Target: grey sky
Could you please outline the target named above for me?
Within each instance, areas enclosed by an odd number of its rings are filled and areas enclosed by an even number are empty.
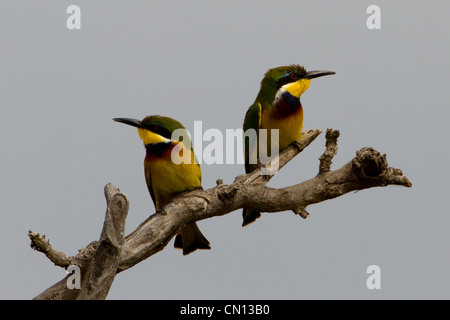
[[[70,255],[100,236],[105,211],[104,184],[111,182],[129,196],[131,202],[126,229],[128,234],[154,211],[143,175],[144,148],[135,130],[111,121],[115,117],[141,118],[152,113],[174,117],[192,131],[194,120],[203,120],[203,128],[241,128],[246,109],[254,101],[263,75],[268,68],[297,63],[309,70],[320,69],[336,71],[336,75],[313,80],[309,89],[302,97],[305,117],[304,127],[324,130],[328,127],[340,130],[339,149],[332,168],[343,166],[362,147],[371,146],[386,154],[390,166],[400,168],[413,184],[412,188],[390,187],[365,190],[309,207],[310,216],[304,220],[290,212],[267,214],[247,228],[241,228],[241,211],[198,223],[213,249],[184,256],[170,243],[165,250],[116,277],[108,297],[112,299],[308,299],[350,298],[373,299],[450,298],[449,255],[449,148],[448,129],[450,92],[448,88],[450,45],[450,1],[420,1],[113,1],[3,1],[0,5],[1,65],[0,80],[2,165],[0,169],[1,236],[0,299],[30,299],[65,276],[65,270],[54,266],[44,255],[29,249],[28,229],[47,235],[55,249]],[[273,178],[269,185],[282,188],[316,176],[324,143],[324,134]],[[212,188],[219,177],[227,184],[244,171],[243,165],[202,165],[203,188]],[[72,3],[81,7],[81,30],[66,29],[66,8]],[[381,7],[381,30],[368,30],[366,8],[373,3]],[[368,290],[366,268],[373,264],[380,266],[382,290]]]

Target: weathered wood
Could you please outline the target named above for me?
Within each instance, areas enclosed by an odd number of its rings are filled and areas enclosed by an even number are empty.
[[[126,218],[128,212],[129,204],[128,198],[112,185],[108,184],[105,188],[105,194],[107,201],[107,207],[103,229],[99,240],[97,249],[83,279],[80,291],[77,297],[78,300],[94,300],[105,299],[114,280],[120,260],[121,248],[125,241],[124,233]]]
[[[128,198],[112,185],[106,185],[105,191],[108,207],[103,230],[99,242],[92,242],[85,250],[81,250],[76,256],[67,258],[64,253],[54,251],[48,242],[31,230],[29,234],[33,248],[46,254],[52,262],[64,268],[70,263],[76,263],[82,269],[83,275],[79,299],[104,299],[107,294],[116,273],[126,270],[163,249],[176,233],[180,229],[187,224],[196,221],[226,214],[244,207],[264,212],[292,211],[304,218],[308,217],[307,206],[340,196],[351,191],[390,185],[399,185],[411,187],[410,181],[402,174],[401,170],[388,167],[386,156],[371,148],[364,148],[356,152],[356,156],[346,164],[337,170],[331,171],[332,158],[337,154],[337,139],[340,132],[329,128],[326,135],[326,150],[320,158],[319,172],[315,177],[295,185],[278,189],[270,188],[266,186],[271,177],[262,175],[259,169],[254,172],[236,177],[232,184],[226,185],[219,179],[216,187],[206,190],[197,190],[174,197],[161,211],[152,215],[138,226],[133,232],[123,239],[123,230],[128,209]],[[294,143],[281,153],[277,162],[272,163],[279,170],[312,142],[322,131],[309,129],[298,142]],[[36,299],[72,299],[76,296],[73,290],[69,290],[62,280],[36,297]],[[114,207],[115,199],[118,207]]]

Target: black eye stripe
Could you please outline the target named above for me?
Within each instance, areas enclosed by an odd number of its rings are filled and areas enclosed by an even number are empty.
[[[285,75],[278,80],[278,88],[279,88],[288,83],[290,83],[299,80],[302,76],[299,74],[295,72],[292,72]]]
[[[153,123],[148,126],[148,128],[149,130],[162,136],[170,140],[172,135],[171,132],[159,124],[155,123]]]

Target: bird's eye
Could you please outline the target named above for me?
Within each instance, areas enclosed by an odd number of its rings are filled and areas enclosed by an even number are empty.
[[[298,75],[295,73],[291,73],[289,76],[291,80],[297,80],[298,79]]]
[[[158,132],[160,128],[160,126],[156,124],[152,124],[150,128],[150,130],[154,132]]]

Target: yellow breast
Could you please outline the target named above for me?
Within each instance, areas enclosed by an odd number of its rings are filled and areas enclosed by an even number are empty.
[[[184,147],[183,152],[189,153],[192,160],[190,164],[184,163],[176,164],[172,161],[170,153],[172,148],[170,149],[160,156],[152,155],[147,155],[144,164],[146,167],[147,178],[147,183],[151,185],[157,207],[164,205],[170,198],[179,193],[196,189],[201,187],[201,170],[199,165],[194,163],[194,153]]]
[[[298,110],[287,117],[280,118],[273,115],[274,110],[266,110],[262,113],[261,124],[260,129],[268,129],[268,140],[270,146],[270,129],[279,129],[279,149],[280,151],[286,148],[291,143],[300,139],[301,135],[303,119],[303,112],[301,106]]]

